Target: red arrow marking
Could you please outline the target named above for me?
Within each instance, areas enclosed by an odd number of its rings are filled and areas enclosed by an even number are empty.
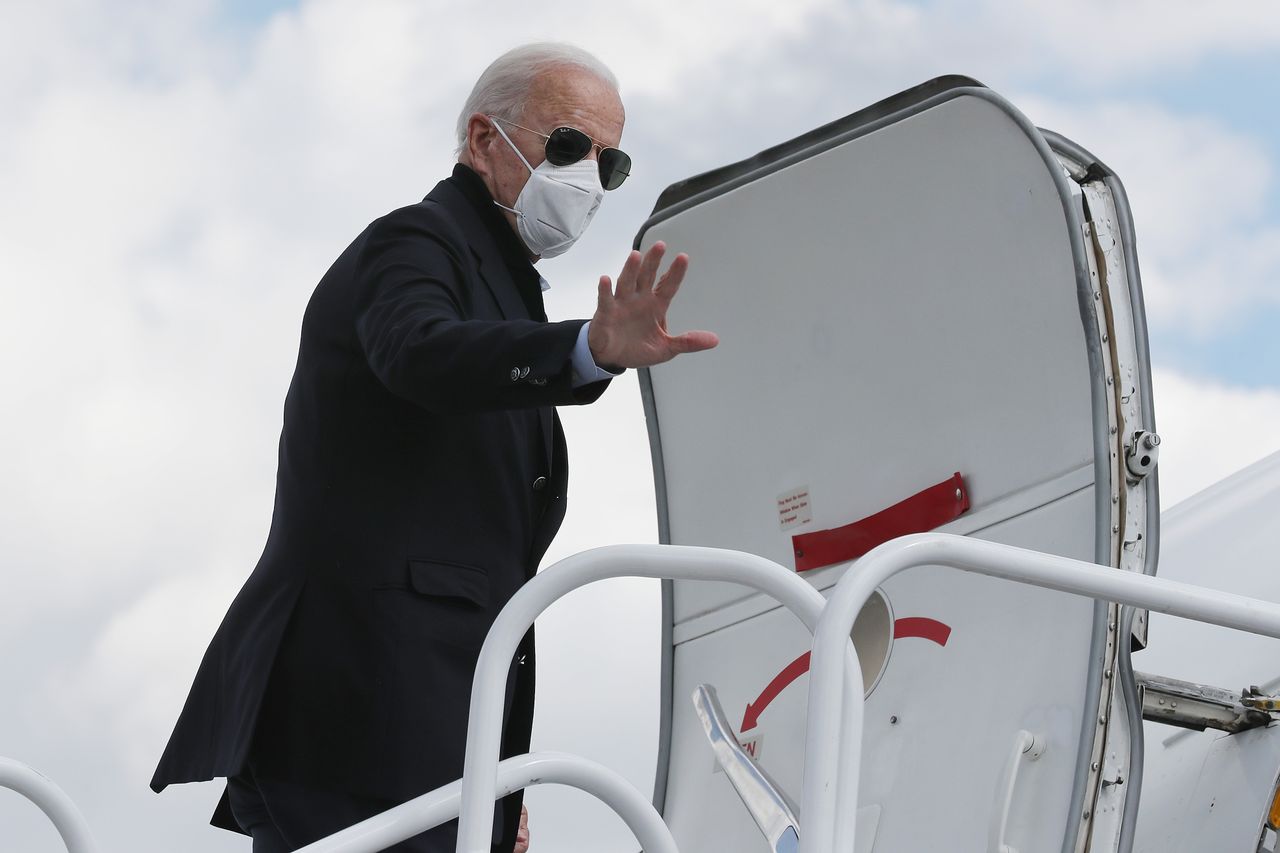
[[[760,715],[783,690],[809,670],[811,652],[806,652],[789,664],[771,680],[756,700],[747,705],[739,733],[749,731],[757,726]],[[931,640],[941,646],[945,646],[952,630],[948,625],[927,617],[904,617],[896,620],[894,624],[894,639],[913,637]]]
[[[811,652],[806,652],[785,667],[765,688],[755,702],[748,704],[744,716],[739,732],[744,732],[754,728],[757,724],[759,716],[768,705],[788,686],[803,674],[809,670]]]
[[[945,647],[951,632],[950,626],[933,619],[925,617],[905,617],[896,620],[894,626],[894,639],[910,637],[915,637],[927,639]]]

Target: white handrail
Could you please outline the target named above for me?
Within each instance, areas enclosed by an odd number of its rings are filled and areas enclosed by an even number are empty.
[[[489,853],[497,783],[495,772],[499,756],[506,678],[518,643],[545,608],[573,589],[603,579],[626,576],[731,582],[748,586],[770,595],[797,615],[811,631],[817,626],[825,601],[821,593],[792,571],[761,557],[740,552],[700,547],[660,545],[614,545],[574,554],[535,576],[516,593],[500,613],[485,639],[474,674],[462,786],[462,799],[457,853]],[[846,631],[842,652],[837,652],[837,669],[844,660],[852,677],[836,682],[835,689],[856,692],[859,701],[848,700],[850,707],[861,704],[861,681],[852,675],[858,672],[856,656]]]
[[[0,757],[0,787],[11,789],[30,800],[46,814],[54,825],[70,853],[96,853],[98,848],[81,813],[69,797],[59,786],[26,764],[10,759]]]
[[[1214,590],[1056,556],[950,534],[928,533],[903,537],[880,546],[861,558],[838,582],[821,617],[811,659],[801,810],[801,853],[824,853],[851,849],[855,828],[864,709],[861,692],[852,695],[845,689],[841,655],[858,612],[874,590],[899,571],[923,565],[942,566],[1137,607],[1268,636],[1280,638],[1280,606]]]
[[[632,831],[645,853],[679,853],[669,830],[651,803],[620,775],[596,763],[581,757],[559,753],[540,752],[509,758],[498,764],[496,796],[503,796],[535,784],[561,784],[577,788],[595,796],[613,809]],[[296,853],[374,853],[412,837],[458,816],[462,797],[462,783],[460,779],[302,848]]]

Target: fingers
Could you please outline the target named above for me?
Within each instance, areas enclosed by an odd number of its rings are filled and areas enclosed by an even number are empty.
[[[645,294],[654,290],[654,283],[666,246],[664,242],[658,240],[642,255],[637,251],[631,252],[618,278],[617,296],[620,298],[637,294]]]
[[[688,267],[689,259],[685,252],[677,255],[655,286],[654,282],[666,250],[666,244],[658,240],[643,254],[634,250],[629,254],[617,279],[617,286],[613,293],[616,298],[623,298],[639,294],[653,293],[669,303],[678,291]]]
[[[644,294],[652,291],[659,267],[666,248],[665,243],[658,241],[652,245],[645,254],[636,279],[635,292]]]
[[[689,262],[688,254],[680,253],[675,258],[654,289],[654,294],[669,304],[678,291],[688,268]]]
[[[620,298],[634,293],[636,289],[636,282],[642,259],[640,252],[634,250],[629,254],[617,279],[616,295]]]

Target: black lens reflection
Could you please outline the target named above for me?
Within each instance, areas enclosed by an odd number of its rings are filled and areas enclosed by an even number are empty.
[[[602,186],[607,190],[613,190],[620,186],[629,175],[631,167],[631,158],[623,151],[613,148],[603,148],[599,156],[599,167]]]
[[[581,131],[574,128],[560,127],[552,131],[547,140],[545,148],[546,157],[553,165],[564,166],[578,162],[588,155],[592,147],[592,143],[589,137]]]

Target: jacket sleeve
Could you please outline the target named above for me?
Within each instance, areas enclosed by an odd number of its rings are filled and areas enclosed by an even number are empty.
[[[428,222],[397,212],[371,225],[357,262],[356,336],[372,371],[390,391],[428,410],[438,412],[491,410],[585,403],[598,399],[608,382],[598,382],[573,389],[570,356],[584,320],[547,323],[524,319],[499,321],[467,319],[470,300],[465,248],[431,228]]]

